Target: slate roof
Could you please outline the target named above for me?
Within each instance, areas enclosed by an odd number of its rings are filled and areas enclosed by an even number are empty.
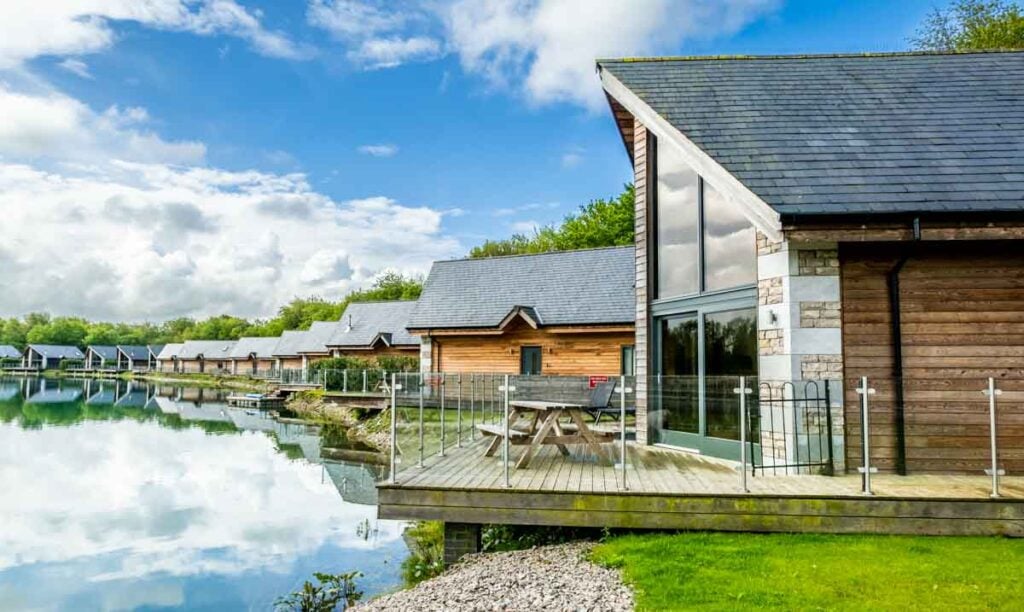
[[[312,323],[309,329],[302,337],[297,349],[299,353],[328,353],[327,343],[341,324],[336,321],[325,322],[323,321],[318,321]]]
[[[147,348],[154,358],[158,357],[166,345],[161,344],[154,344],[152,345],[148,345]]]
[[[52,345],[30,344],[29,348],[47,359],[84,359],[84,354],[76,347],[72,346]]]
[[[411,315],[416,306],[417,301],[388,301],[386,302],[372,302],[350,303],[346,308],[334,333],[327,343],[330,347],[368,347],[380,336],[387,334],[388,342],[393,346],[419,346],[420,338],[405,331]]]
[[[1024,211],[1024,52],[983,52],[959,54],[917,53],[834,56],[792,56],[724,58],[654,58],[646,60],[600,60],[598,64],[781,215]]]
[[[434,262],[408,324],[408,329],[447,328],[495,328],[515,307],[529,307],[542,326],[619,324],[635,322],[634,280],[635,276],[635,249],[629,246],[621,247],[480,259],[469,259]]]
[[[230,356],[233,359],[247,359],[254,353],[258,359],[270,359],[280,339],[279,337],[243,337],[237,341],[232,350]]]
[[[278,343],[273,351],[273,356],[278,357],[295,357],[299,356],[298,350],[304,341],[304,337],[307,332],[303,330],[290,330],[282,333]]]
[[[0,358],[12,359],[13,358],[22,358],[22,353],[12,346],[8,345],[0,345]]]
[[[99,355],[102,360],[107,361],[116,361],[117,357],[117,346],[99,345],[89,345],[86,352],[87,353],[91,351]]]
[[[231,352],[235,344],[235,341],[220,340],[204,341],[186,341],[181,347],[177,355],[178,359],[198,359],[200,354],[206,360],[228,359]]]
[[[183,344],[179,343],[171,343],[163,346],[157,355],[157,358],[161,360],[166,360],[176,358],[180,352]]]
[[[149,350],[147,346],[141,345],[118,345],[117,349],[134,361],[144,361],[149,359]]]

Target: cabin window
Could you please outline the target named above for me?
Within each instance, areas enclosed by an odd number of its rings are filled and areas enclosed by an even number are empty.
[[[737,205],[729,200],[688,166],[675,146],[657,146],[651,137],[654,154],[647,157],[654,160],[652,171],[657,177],[653,198],[656,244],[655,253],[655,296],[659,300],[692,296],[708,292],[717,292],[756,284],[756,237],[754,228]]]
[[[538,375],[542,374],[542,352],[541,347],[537,346],[521,346],[520,365],[520,375]]]
[[[636,368],[635,351],[635,345],[625,345],[621,347],[621,375],[626,376],[634,376]]]

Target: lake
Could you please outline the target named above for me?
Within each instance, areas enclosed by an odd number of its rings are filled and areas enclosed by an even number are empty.
[[[335,573],[357,570],[364,574],[357,584],[368,596],[400,586],[400,564],[408,554],[401,522],[377,520],[375,479],[384,476],[381,466],[320,459],[322,432],[317,427],[279,423],[260,411],[227,407],[222,391],[121,381],[21,379],[0,379],[0,577],[0,610],[117,610],[270,610],[276,598],[297,589],[316,571]],[[330,445],[338,446],[336,431]]]

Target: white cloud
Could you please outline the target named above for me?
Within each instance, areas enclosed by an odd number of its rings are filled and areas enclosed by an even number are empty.
[[[399,150],[399,146],[392,144],[371,144],[358,147],[358,151],[363,154],[369,155],[375,157],[391,157],[397,154]]]
[[[92,79],[94,78],[90,72],[87,64],[79,59],[71,58],[67,58],[58,64],[59,67],[82,78],[88,79]]]
[[[389,38],[376,38],[363,41],[356,49],[349,53],[349,57],[359,64],[369,69],[392,68],[411,61],[426,61],[439,57],[441,53],[441,43],[433,38],[418,36],[409,38],[393,37]]]
[[[534,234],[541,225],[540,223],[534,220],[524,220],[511,223],[509,226],[512,231],[516,233],[530,235]]]
[[[427,7],[405,2],[397,11],[394,6],[376,2],[352,0],[310,0],[307,12],[307,22],[326,31],[335,39],[348,48],[347,57],[355,64],[365,69],[389,68],[416,61],[428,61],[440,57],[443,53],[443,43],[429,32],[438,27],[435,19],[431,20]],[[409,29],[416,33],[405,34]]]
[[[560,158],[561,166],[566,169],[574,168],[580,165],[584,160],[584,156],[585,150],[579,147],[574,147],[562,154]]]
[[[511,216],[520,212],[541,210],[545,209],[550,210],[556,209],[561,205],[557,202],[553,202],[539,203],[535,202],[518,206],[495,209],[492,213],[495,216],[500,217]]]
[[[508,2],[504,0],[454,0],[444,11],[449,46],[458,54],[465,70],[482,76],[495,86],[520,88],[529,101],[540,104],[567,101],[598,109],[604,105],[594,73],[594,59],[605,57],[656,54],[674,50],[685,40],[730,34],[775,8],[779,0],[612,0],[539,0],[531,2]]]
[[[101,113],[96,113],[77,100],[53,91],[36,94],[30,94],[13,91],[0,84],[0,116],[5,118],[0,123],[0,155],[27,158],[54,156],[64,161],[72,160],[92,163],[110,153],[126,158],[140,161],[178,163],[197,163],[204,158],[206,149],[202,143],[188,141],[182,142],[168,142],[141,127],[148,119],[145,109],[112,107]]]
[[[59,93],[27,94],[0,88],[0,126],[0,286],[6,287],[0,317],[40,310],[98,318],[162,320],[173,316],[230,313],[245,316],[267,316],[296,295],[318,294],[333,300],[368,283],[376,272],[389,268],[409,273],[426,273],[432,261],[459,254],[461,245],[442,231],[443,210],[403,205],[385,197],[338,202],[314,190],[304,174],[234,171],[194,165],[202,161],[205,147],[195,142],[169,142],[144,129],[150,115],[143,108],[114,106],[99,114],[78,101]]]
[[[50,0],[46,2],[0,2],[0,69],[15,67],[29,59],[44,55],[79,55],[98,52],[111,46],[117,38],[111,23],[119,21],[132,21],[148,27],[206,35],[228,35],[246,40],[255,51],[266,56],[290,59],[302,59],[310,56],[310,50],[297,44],[281,32],[267,30],[260,24],[260,13],[245,9],[232,0]]]
[[[516,91],[533,104],[571,102],[597,110],[604,105],[593,65],[596,58],[673,53],[689,39],[708,39],[732,33],[773,10],[782,0],[478,0],[422,0],[391,5],[371,0],[311,0],[307,20],[350,47],[350,58],[368,67],[394,66],[413,60],[429,60],[448,52],[457,55],[465,71],[481,77],[493,88]]]

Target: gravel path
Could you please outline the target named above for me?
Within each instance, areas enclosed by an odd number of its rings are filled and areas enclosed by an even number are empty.
[[[463,561],[436,578],[424,582],[413,589],[379,597],[353,608],[361,612],[399,610],[432,611],[493,611],[522,610],[569,611],[609,611],[632,610],[634,606],[632,592],[623,585],[616,571],[596,566],[585,558],[593,544],[575,542],[566,544],[512,552],[478,554],[465,557]]]

